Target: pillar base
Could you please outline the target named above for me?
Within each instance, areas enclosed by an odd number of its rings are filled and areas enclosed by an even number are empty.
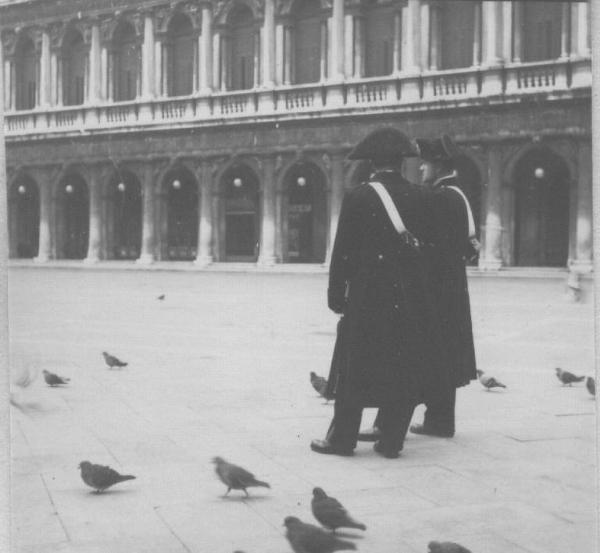
[[[92,256],[87,256],[87,257],[83,259],[83,263],[87,265],[94,264],[98,263],[100,260],[100,258],[96,255]]]
[[[137,264],[144,265],[148,265],[153,263],[154,261],[154,256],[151,254],[141,254],[139,258],[135,260],[136,265]]]
[[[503,264],[502,260],[498,259],[484,260],[486,259],[480,261],[478,268],[484,271],[496,271],[501,269]]]
[[[502,67],[498,66],[491,66],[481,66],[482,74],[481,95],[499,95],[503,93],[503,82]],[[513,88],[517,91],[518,87],[516,84],[516,73],[512,74],[513,81],[509,81],[506,89],[511,89],[511,84],[514,84]]]
[[[263,256],[259,256],[259,257],[257,261],[257,265],[265,267],[269,266],[273,266],[277,264],[277,260],[276,256],[272,255],[267,255]]]
[[[33,258],[33,262],[36,263],[45,263],[49,261],[50,260],[50,256],[47,254],[41,254]]]
[[[213,263],[213,257],[210,255],[200,255],[194,260],[193,264],[198,267],[205,267]]]
[[[593,272],[593,262],[590,260],[572,260],[569,264],[569,270],[571,273],[584,274],[588,274]]]

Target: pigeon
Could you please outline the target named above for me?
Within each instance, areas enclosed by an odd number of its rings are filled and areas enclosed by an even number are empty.
[[[50,372],[46,370],[42,371],[45,381],[49,386],[53,387],[59,385],[67,384],[70,380],[70,378],[62,377]]]
[[[116,357],[111,355],[106,352],[102,352],[105,362],[111,370],[114,367],[120,367],[118,368],[124,367],[128,365],[128,363],[120,360]]]
[[[164,300],[166,296],[164,295],[166,294],[162,294],[157,297],[157,300],[162,301]]]
[[[329,401],[330,398],[326,397],[326,392],[328,383],[327,379],[318,375],[314,372],[310,371],[310,381],[315,391],[324,398]]]
[[[453,542],[443,542],[431,541],[428,545],[428,553],[471,553],[470,551],[461,545]]]
[[[507,387],[495,378],[491,376],[487,376],[482,370],[477,370],[478,378],[481,383],[486,389],[488,392],[491,388],[498,387],[506,388]]]
[[[595,378],[591,377],[588,376],[586,380],[586,387],[590,394],[594,396],[595,396]]]
[[[573,382],[580,382],[582,381],[587,377],[583,376],[577,376],[572,373],[568,371],[563,370],[560,368],[556,368],[555,370],[557,378],[564,384],[562,386],[567,385],[571,386]]]
[[[336,499],[327,495],[323,489],[317,486],[313,490],[313,496],[311,504],[313,514],[318,521],[325,527],[334,531],[338,528],[353,528],[366,530],[366,525],[354,520],[348,513],[341,503]]]
[[[236,490],[242,489],[247,496],[249,495],[246,488],[251,487],[262,487],[271,488],[267,482],[257,480],[253,474],[239,466],[229,463],[220,457],[214,457],[212,461],[216,466],[216,473],[221,481],[228,487],[226,495],[233,489]]]
[[[284,525],[287,529],[286,536],[292,548],[295,553],[331,553],[342,550],[357,550],[354,543],[340,539],[336,536],[314,525],[304,523],[295,517],[289,516],[284,519]]]
[[[93,464],[88,461],[83,461],[79,464],[82,479],[87,485],[95,489],[97,494],[118,483],[136,478],[134,475],[122,475],[110,467],[101,465]]]

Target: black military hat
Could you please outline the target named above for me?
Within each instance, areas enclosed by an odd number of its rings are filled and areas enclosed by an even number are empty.
[[[448,135],[444,134],[439,139],[416,139],[417,146],[420,153],[420,157],[424,160],[429,161],[454,161],[460,154],[460,150]]]
[[[348,156],[348,159],[355,160],[366,159],[376,162],[396,162],[405,157],[418,157],[418,152],[406,135],[397,129],[387,127],[376,130],[365,137],[351,152]]]

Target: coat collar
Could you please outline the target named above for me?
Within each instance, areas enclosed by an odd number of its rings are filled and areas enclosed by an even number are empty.
[[[450,183],[444,182],[450,179],[453,179],[457,177],[457,172],[454,170],[453,172],[447,175],[445,175],[439,178],[435,181],[434,182],[432,186],[433,188],[437,188],[445,185]]]

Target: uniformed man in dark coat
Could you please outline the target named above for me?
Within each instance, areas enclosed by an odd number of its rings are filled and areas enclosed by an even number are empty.
[[[426,277],[424,262],[418,239],[425,221],[424,207],[417,187],[408,182],[401,174],[402,158],[416,155],[415,149],[405,135],[394,129],[385,128],[374,132],[356,147],[348,158],[371,160],[374,170],[369,182],[379,182],[388,193],[407,231],[399,233],[386,209],[380,196],[371,184],[364,183],[346,193],[342,206],[330,266],[328,301],[331,310],[344,315],[342,340],[339,346],[341,361],[335,392],[335,408],[333,420],[325,440],[314,440],[310,446],[317,453],[351,455],[356,445],[363,407],[379,407],[381,435],[375,446],[376,451],[386,457],[396,458],[401,450],[413,410],[426,389],[444,389],[449,386],[443,379],[444,354],[439,325]]]
[[[426,271],[441,324],[445,349],[448,355],[445,365],[446,376],[443,380],[450,383],[445,388],[437,386],[426,389],[422,398],[427,407],[423,424],[411,425],[410,432],[448,438],[454,436],[456,388],[465,385],[477,377],[466,269],[466,262],[477,253],[479,245],[476,238],[473,218],[467,198],[460,190],[454,163],[461,152],[448,136],[444,135],[439,139],[416,139],[422,162],[421,169],[424,188],[421,192],[426,206],[426,218],[429,224],[423,234],[423,238],[427,245],[422,251],[426,261]],[[376,441],[380,436],[381,416],[379,412],[372,430],[360,433],[359,441]]]

